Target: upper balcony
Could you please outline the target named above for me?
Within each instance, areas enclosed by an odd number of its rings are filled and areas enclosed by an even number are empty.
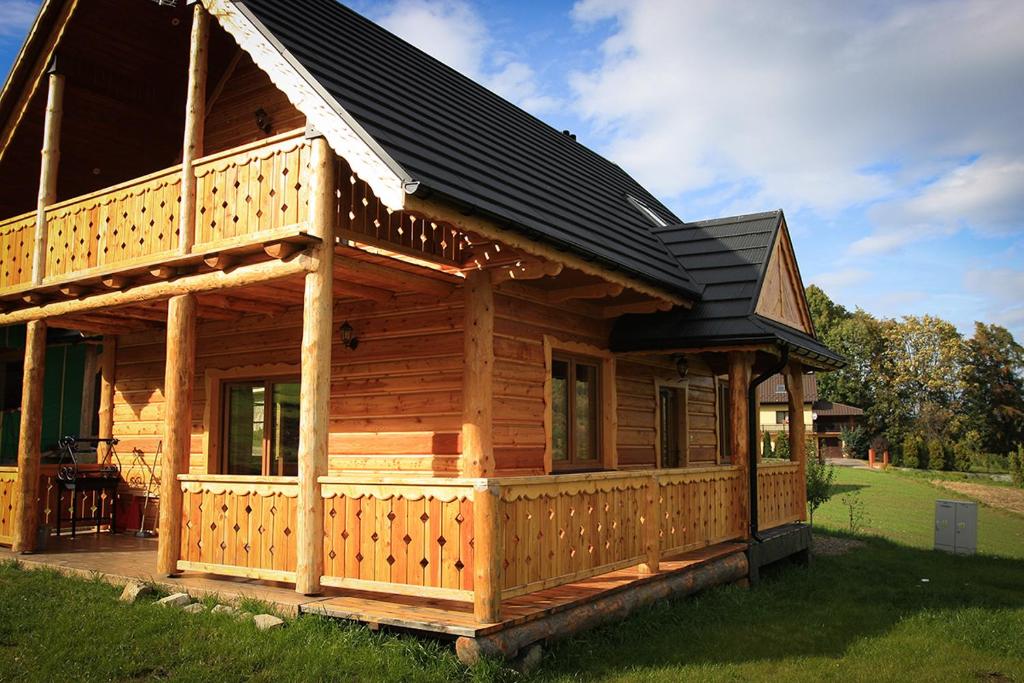
[[[120,278],[163,266],[188,266],[212,254],[241,254],[259,250],[268,243],[314,241],[308,234],[308,189],[310,146],[301,129],[201,158],[195,163],[196,191],[195,239],[191,249],[183,251],[179,245],[179,215],[182,175],[181,164],[136,179],[45,207],[45,255],[39,264],[42,272],[33,277],[34,250],[36,246],[37,212],[31,212],[0,221],[0,299],[32,298],[56,291],[72,292],[75,285],[102,283],[115,288]]]

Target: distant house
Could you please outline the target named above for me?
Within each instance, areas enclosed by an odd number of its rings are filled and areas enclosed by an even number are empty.
[[[803,420],[808,433],[816,438],[819,453],[825,457],[843,457],[842,429],[855,427],[863,422],[865,412],[860,408],[830,401],[819,398],[815,374],[803,374],[803,393],[804,401]],[[779,374],[772,377],[758,387],[759,417],[760,431],[773,434],[785,431],[790,420],[787,393],[783,376]]]

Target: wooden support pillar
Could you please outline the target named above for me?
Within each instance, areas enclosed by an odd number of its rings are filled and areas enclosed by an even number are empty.
[[[494,301],[491,275],[486,271],[474,270],[467,274],[464,292],[464,364],[463,387],[462,464],[463,473],[469,477],[484,477],[493,476],[495,469],[492,428],[493,424],[494,323]]]
[[[194,4],[191,40],[182,160],[181,198],[179,221],[178,248],[182,255],[191,253],[195,238],[196,182],[193,162],[204,154],[204,127],[206,115],[206,94],[210,16],[200,2]]]
[[[98,421],[98,438],[112,438],[113,434],[114,422],[113,416],[117,344],[117,335],[104,335],[102,353],[100,360],[100,397]]]
[[[312,251],[313,268],[305,277],[302,344],[301,349],[300,430],[298,452],[298,502],[296,552],[296,591],[306,595],[319,594],[323,565],[324,508],[318,478],[327,474],[330,402],[331,354],[333,323],[333,280],[335,191],[335,157],[325,138],[317,137],[312,140],[310,191],[310,224],[315,234],[322,236],[323,242]]]
[[[473,495],[474,618],[480,623],[495,623],[501,619],[501,574],[503,559],[502,531],[501,527],[502,517],[500,493],[500,487],[494,482],[483,481],[475,485]]]
[[[160,477],[159,533],[157,573],[162,576],[172,576],[178,573],[177,564],[180,548],[183,494],[177,476],[187,471],[187,463],[190,451],[193,387],[195,368],[196,324],[197,304],[195,294],[173,296],[168,302],[165,378],[164,385],[165,429]]]
[[[29,553],[35,551],[39,510],[38,492],[41,454],[41,435],[47,326],[44,321],[34,321],[27,324],[24,364],[18,456],[18,490],[14,518],[14,537],[11,548],[15,552]]]
[[[36,227],[34,243],[32,271],[32,282],[36,286],[41,284],[45,275],[48,236],[46,218],[46,206],[56,203],[58,170],[60,158],[60,135],[63,112],[65,77],[55,71],[55,65],[50,68],[48,84],[47,103],[44,124],[43,142],[37,208]]]
[[[749,507],[749,467],[748,404],[747,394],[750,383],[753,360],[753,354],[745,352],[731,352],[728,356],[730,443],[733,462],[740,470],[740,499],[738,508],[742,510],[744,534],[745,538],[749,533],[750,512]]]
[[[801,509],[806,517],[806,431],[804,417],[803,372],[801,364],[795,362],[789,364],[784,373],[788,397],[789,433],[791,460],[799,464],[799,481],[797,488],[803,501]]]
[[[658,474],[654,472],[647,483],[646,493],[643,531],[646,550],[646,560],[639,565],[640,572],[644,574],[653,574],[658,573],[660,566],[660,547],[661,495]]]

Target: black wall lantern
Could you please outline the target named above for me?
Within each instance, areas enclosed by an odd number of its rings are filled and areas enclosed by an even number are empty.
[[[355,350],[359,344],[359,339],[355,337],[353,327],[346,320],[340,327],[339,331],[342,345],[350,350]]]
[[[676,368],[677,373],[680,379],[686,379],[688,375],[688,363],[687,359],[683,356],[677,356],[675,360]]]

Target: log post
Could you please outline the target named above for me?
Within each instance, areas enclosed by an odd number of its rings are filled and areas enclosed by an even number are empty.
[[[13,552],[28,553],[35,551],[39,510],[39,498],[38,494],[41,452],[41,435],[47,324],[43,321],[28,322],[25,348],[18,456],[18,489],[14,517],[14,536],[12,547]]]
[[[46,257],[48,249],[48,236],[46,216],[46,207],[56,202],[57,194],[57,181],[60,156],[60,137],[63,109],[65,79],[63,75],[56,72],[56,65],[52,64],[49,71],[47,102],[44,124],[43,142],[37,208],[32,270],[32,281],[34,286],[40,286],[45,276]]]
[[[462,466],[465,475],[471,477],[492,477],[495,470],[492,429],[493,423],[494,319],[494,300],[491,276],[488,271],[474,270],[467,274],[464,293],[464,365],[463,388]]]
[[[748,409],[747,392],[750,384],[753,359],[752,354],[744,352],[730,352],[728,358],[729,400],[730,445],[733,463],[740,469],[739,501],[736,508],[741,511],[744,538],[749,538],[750,511],[749,506],[749,462]]]
[[[178,573],[177,563],[180,555],[183,494],[177,476],[186,471],[190,448],[192,416],[192,392],[195,369],[196,320],[197,303],[195,295],[187,294],[172,297],[168,303],[168,311],[164,392],[165,419],[164,450],[160,476],[159,535],[157,573],[163,576],[172,576]]]
[[[190,52],[182,160],[181,199],[179,218],[178,248],[182,256],[190,253],[195,242],[196,181],[194,169],[195,160],[204,154],[204,131],[207,77],[209,30],[209,15],[202,3],[196,2],[194,8]]]
[[[501,573],[503,562],[502,532],[501,528],[502,516],[499,486],[494,481],[481,481],[474,486],[473,499],[474,617],[480,623],[495,623],[501,619]]]
[[[798,463],[799,480],[796,484],[798,490],[797,493],[801,500],[802,519],[806,519],[806,431],[804,417],[803,374],[801,364],[794,362],[785,369],[785,382],[788,396],[789,434],[791,454],[791,460]]]
[[[114,421],[113,416],[117,342],[117,335],[104,335],[102,353],[100,361],[100,397],[98,421],[98,437],[107,439],[112,438]]]
[[[661,500],[660,489],[657,471],[651,475],[646,487],[646,506],[643,523],[644,525],[643,532],[646,550],[646,560],[639,565],[640,573],[647,574],[653,574],[658,573],[660,566],[660,558]]]
[[[335,188],[335,157],[325,138],[317,137],[312,140],[310,191],[310,231],[322,237],[322,243],[313,250],[314,267],[305,277],[302,344],[301,349],[300,430],[298,452],[298,502],[296,552],[296,592],[310,596],[320,592],[323,569],[324,508],[318,478],[327,474],[330,402],[331,348],[333,321],[333,283]]]

